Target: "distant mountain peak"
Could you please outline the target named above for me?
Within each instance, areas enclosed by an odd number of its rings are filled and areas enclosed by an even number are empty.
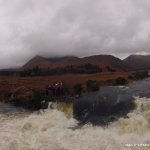
[[[129,56],[123,60],[125,62],[130,65],[133,70],[137,70],[148,69],[150,68],[150,55],[131,55]]]
[[[107,71],[107,69],[106,69],[108,66],[115,69],[117,71],[126,71],[128,70],[128,66],[123,61],[118,58],[111,55],[99,55],[89,56],[81,58],[74,56],[55,57],[52,57],[46,58],[38,55],[34,57],[21,68],[22,69],[30,69],[36,66],[39,66],[41,68],[63,68],[67,66],[73,65],[75,66],[79,66],[84,65],[89,63],[90,64],[96,65],[100,67],[104,70]]]

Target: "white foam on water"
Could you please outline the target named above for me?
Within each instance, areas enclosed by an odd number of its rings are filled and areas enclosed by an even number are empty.
[[[126,147],[123,145],[127,143],[140,144],[150,144],[150,99],[142,98],[136,98],[135,102],[137,106],[135,110],[134,110],[128,114],[128,118],[121,118],[117,121],[111,124],[107,127],[94,126],[87,124],[82,127],[74,129],[78,125],[78,121],[71,116],[66,115],[63,111],[60,111],[60,106],[59,109],[49,109],[45,111],[37,112],[32,114],[28,114],[23,116],[19,116],[19,114],[11,115],[0,115],[0,150],[127,150],[125,149],[139,150],[143,149],[144,150],[149,149],[150,147]]]

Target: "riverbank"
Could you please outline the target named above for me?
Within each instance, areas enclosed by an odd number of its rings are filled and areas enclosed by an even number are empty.
[[[52,84],[61,81],[64,83],[65,83],[66,87],[68,87],[68,89],[72,89],[72,87],[77,83],[81,83],[85,88],[85,82],[88,80],[94,80],[98,81],[101,85],[103,85],[107,84],[107,80],[114,79],[115,79],[118,77],[123,77],[127,79],[133,73],[131,72],[104,72],[106,73],[88,74],[67,74],[63,75],[47,76],[41,77],[43,76],[35,77],[28,77],[10,76],[1,76],[0,79],[0,93],[4,92],[5,91],[11,89],[9,90],[16,88],[20,86],[27,86],[33,88],[37,90],[43,90],[47,84]]]
[[[61,102],[72,103],[75,99],[79,99],[78,97],[80,94],[83,95],[87,93],[95,91],[99,91],[99,87],[117,85],[125,85],[134,81],[134,80],[141,79],[148,77],[148,72],[142,71],[144,72],[112,72],[93,74],[79,74],[75,75],[73,74],[69,74],[57,76],[35,77],[25,77],[11,76],[13,77],[7,76],[2,76],[0,79],[0,93],[1,101],[6,103],[8,102],[13,104],[16,106],[21,106],[27,109],[34,110],[45,109],[47,108],[50,101],[55,102]],[[47,90],[46,92],[45,86],[60,82],[60,81],[63,82],[64,90],[63,95],[58,92],[59,93],[51,94],[47,95]]]
[[[97,82],[99,86],[107,85],[111,84],[111,81],[116,79],[118,77],[122,77],[128,80],[129,81],[128,77],[132,74],[130,73],[120,72],[116,72],[112,73],[108,72],[107,73],[87,74],[75,74],[77,75],[72,74],[60,75],[54,76],[50,76],[40,77],[42,76],[36,77],[29,77],[9,76],[1,76],[0,79],[0,101],[3,102],[8,102],[11,100],[12,103],[12,94],[17,92],[18,91],[16,95],[23,102],[27,102],[36,99],[34,102],[36,103],[36,100],[38,104],[38,98],[41,101],[45,99],[44,97],[45,87],[46,85],[50,85],[61,81],[62,82],[64,83],[65,88],[65,92],[67,96],[67,97],[71,97],[75,95],[74,90],[74,86],[78,83],[80,83],[83,89],[82,91],[83,93],[87,91],[86,82],[86,81],[91,80],[95,81]],[[23,107],[24,105],[26,103],[23,103]]]

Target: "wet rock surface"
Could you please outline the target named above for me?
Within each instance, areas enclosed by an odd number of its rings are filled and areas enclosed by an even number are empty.
[[[135,96],[141,97],[145,97],[149,98],[150,96],[150,78],[149,78],[142,81],[137,81],[133,83],[128,86],[123,86],[117,87],[113,86],[107,87],[101,87],[99,91],[90,93],[84,94],[74,101],[74,117],[80,121],[85,122],[91,122],[95,124],[106,124],[112,121],[116,120],[120,117],[125,117],[128,112],[135,108],[134,99]]]

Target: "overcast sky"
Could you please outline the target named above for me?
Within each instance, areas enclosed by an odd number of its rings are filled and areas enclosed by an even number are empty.
[[[150,0],[0,0],[0,68],[5,68],[24,65],[23,64],[35,55],[40,55],[48,57],[70,55],[74,55],[82,57],[85,56],[99,54],[110,54],[118,57],[123,58],[131,54],[150,54]]]

